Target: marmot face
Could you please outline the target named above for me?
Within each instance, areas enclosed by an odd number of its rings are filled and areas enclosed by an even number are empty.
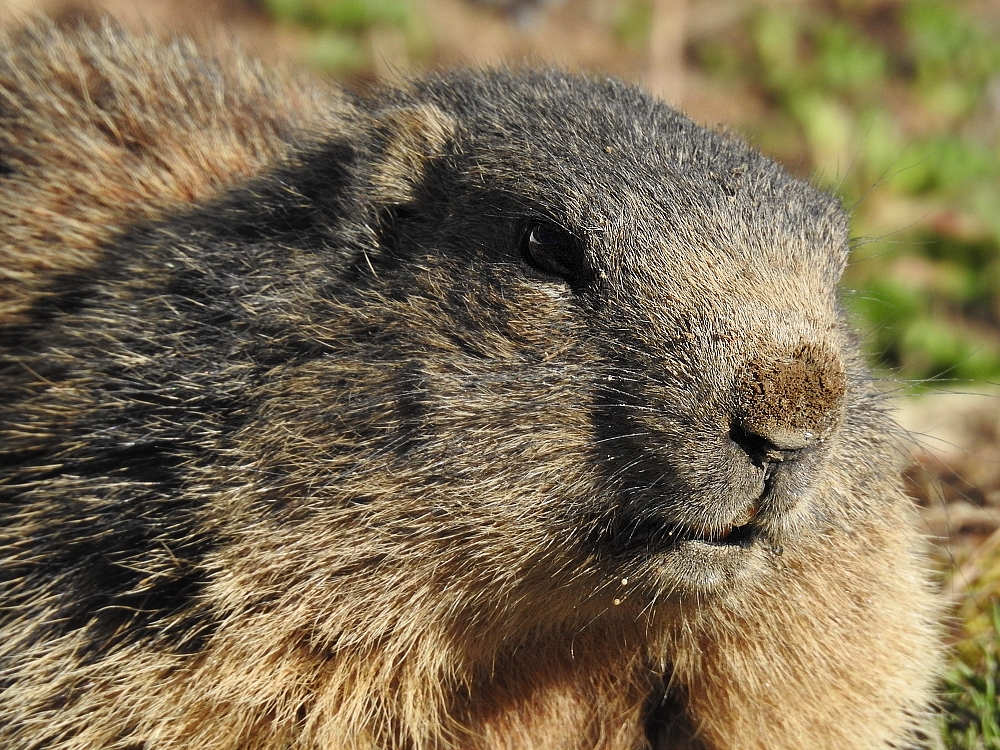
[[[783,548],[839,513],[814,492],[836,450],[847,401],[846,336],[833,290],[846,256],[846,221],[837,205],[734,140],[703,130],[659,103],[615,82],[570,80],[549,73],[525,78],[496,75],[435,80],[418,86],[417,95],[458,123],[405,206],[397,207],[383,226],[382,256],[369,258],[373,286],[402,284],[401,296],[432,315],[437,345],[425,335],[413,358],[447,360],[456,371],[439,381],[425,373],[412,379],[412,392],[438,400],[444,420],[426,429],[458,456],[476,456],[482,464],[462,477],[475,497],[494,497],[496,492],[471,490],[477,482],[502,482],[518,515],[502,528],[515,531],[509,542],[540,534],[555,570],[623,576],[657,591],[700,593],[764,575]],[[638,110],[647,118],[641,129],[631,119]]]

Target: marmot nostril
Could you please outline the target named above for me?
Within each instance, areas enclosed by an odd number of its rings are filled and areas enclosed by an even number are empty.
[[[741,448],[749,457],[752,463],[759,466],[778,463],[796,458],[802,450],[811,446],[817,441],[814,436],[818,433],[806,431],[769,436],[761,435],[756,433],[739,422],[734,422],[729,431],[729,438]]]
[[[810,447],[823,439],[838,420],[846,388],[846,378],[843,364],[838,356],[825,347],[810,343],[802,343],[788,355],[760,357],[749,362],[745,371],[736,384],[736,419],[730,437],[747,451],[749,455],[771,456],[770,460],[784,460],[790,453]]]

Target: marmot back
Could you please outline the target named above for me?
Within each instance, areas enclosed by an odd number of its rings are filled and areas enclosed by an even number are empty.
[[[780,750],[909,747],[920,742],[937,655],[933,606],[909,503],[898,482],[892,423],[862,364],[834,289],[847,257],[847,222],[839,205],[733,138],[704,129],[637,89],[615,80],[544,71],[457,72],[350,97],[263,70],[234,53],[206,57],[187,43],[134,39],[110,28],[64,32],[38,21],[0,40],[0,745],[11,750],[365,748],[680,748]]]

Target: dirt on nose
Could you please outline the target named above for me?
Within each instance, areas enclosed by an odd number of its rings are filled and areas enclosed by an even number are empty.
[[[821,439],[837,421],[846,389],[846,380],[844,366],[839,356],[821,344],[802,342],[789,354],[760,357],[749,362],[742,380],[737,385],[737,409],[740,422],[745,429],[785,449],[801,449]]]

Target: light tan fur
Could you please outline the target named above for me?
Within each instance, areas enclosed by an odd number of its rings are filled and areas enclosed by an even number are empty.
[[[3,41],[5,58],[0,81],[0,154],[16,175],[0,183],[0,319],[18,322],[52,276],[87,269],[101,245],[123,229],[123,221],[140,222],[217,195],[222,189],[280,160],[289,148],[288,136],[335,120],[341,104],[335,94],[289,76],[263,72],[259,64],[234,50],[219,50],[195,67],[199,54],[192,42],[181,37],[167,44],[148,38],[133,38],[110,26],[100,39],[64,36],[48,25],[35,25],[9,30]]]

